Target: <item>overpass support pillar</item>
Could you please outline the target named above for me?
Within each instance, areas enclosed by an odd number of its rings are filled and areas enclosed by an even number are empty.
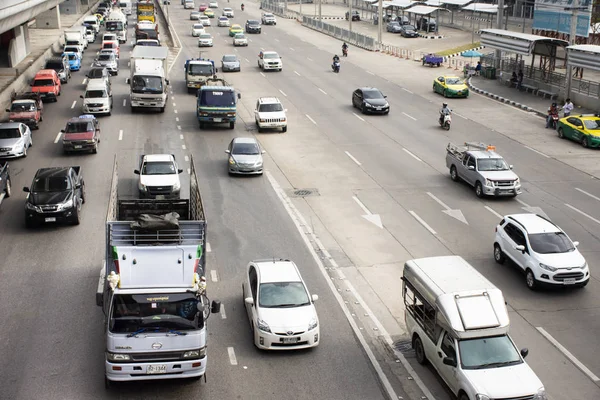
[[[60,14],[59,7],[57,6],[36,16],[36,28],[41,29],[61,29]]]
[[[2,34],[2,41],[7,43],[7,47],[5,55],[6,57],[6,65],[3,61],[1,67],[15,68],[30,52],[30,45],[29,30],[27,24],[23,24],[12,29]],[[0,56],[0,57],[0,58],[4,58],[4,54]]]
[[[81,0],[65,0],[64,2],[60,3],[59,7],[62,14],[70,14],[68,15],[76,14],[80,14],[82,11],[82,7]]]

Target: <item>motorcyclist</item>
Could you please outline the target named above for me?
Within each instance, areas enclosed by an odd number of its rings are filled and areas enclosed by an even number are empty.
[[[244,3],[242,3],[241,6],[241,10],[244,11]]]
[[[334,55],[333,60],[332,69],[336,70],[336,68],[335,64],[340,62],[340,59],[338,55],[336,55],[338,54]]]
[[[549,128],[550,126],[553,122],[554,117],[558,116],[559,109],[556,102],[553,102],[551,106],[549,107],[547,111],[546,124],[546,128]]]
[[[344,42],[342,46],[342,51],[344,56],[347,56],[348,45]]]
[[[443,103],[442,106],[442,108],[440,110],[440,118],[439,120],[440,124],[443,124],[444,120],[444,116],[452,113],[452,110],[449,108],[447,103]]]

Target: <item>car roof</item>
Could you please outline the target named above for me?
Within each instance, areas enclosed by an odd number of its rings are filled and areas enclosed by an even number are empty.
[[[72,117],[74,118],[70,118],[67,122],[67,124],[72,123],[76,124],[83,121],[93,121],[93,119],[89,117],[82,118],[80,117]]]
[[[56,75],[56,71],[52,69],[44,69],[42,70],[41,70],[36,73],[36,77],[45,77],[52,76]]]
[[[302,282],[302,279],[294,263],[289,260],[262,260],[253,262],[259,272],[261,283],[282,282]]]
[[[30,99],[18,99],[20,100],[16,100],[12,101],[12,104],[19,104],[32,103],[36,103],[36,100]]]
[[[374,91],[381,92],[378,88],[372,87],[361,87],[360,90],[363,91]]]
[[[149,162],[160,161],[172,161],[172,155],[166,154],[152,154],[150,155],[145,155],[145,161],[151,161]]]
[[[266,104],[281,103],[279,99],[276,97],[260,97],[258,100],[260,104]]]
[[[512,220],[517,222],[523,227],[524,227],[528,234],[548,233],[559,232],[563,231],[550,221],[547,219],[539,215],[530,213],[524,213],[522,214],[513,214],[505,216],[505,219]]]
[[[232,142],[237,143],[245,143],[258,144],[258,142],[255,138],[251,137],[237,137],[233,139]]]
[[[13,129],[18,127],[23,123],[17,122],[7,122],[5,123],[0,123],[0,129]]]
[[[104,79],[92,79],[88,81],[86,88],[86,90],[92,90],[107,89],[107,85]]]

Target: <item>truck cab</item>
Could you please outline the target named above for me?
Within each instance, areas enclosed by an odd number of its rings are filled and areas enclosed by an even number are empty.
[[[186,60],[184,67],[185,77],[188,93],[195,92],[206,83],[206,78],[211,78],[218,72],[218,68],[215,67],[213,60],[204,59],[200,58],[201,59],[192,59]]]
[[[42,120],[43,108],[43,103],[39,94],[40,93],[24,93],[26,94],[12,96],[12,103],[10,108],[5,111],[9,113],[9,122],[20,122],[26,124],[32,129],[39,129],[39,124]]]
[[[140,164],[139,169],[134,170],[135,174],[139,175],[138,187],[140,198],[179,198],[181,186],[179,175],[184,171],[179,168],[174,155],[164,154],[153,154],[151,155],[142,155],[140,158]]]
[[[213,78],[208,78],[205,85],[200,88],[197,92],[197,115],[200,129],[204,129],[209,124],[213,124],[228,123],[230,129],[234,129],[236,120],[237,100],[241,98],[241,94],[236,92],[234,88],[228,85],[223,79]]]
[[[100,141],[100,126],[98,120],[92,115],[81,115],[80,117],[68,119],[65,129],[61,130],[63,134],[62,141],[63,149],[65,153],[76,152],[88,152],[97,153],[98,145]]]
[[[45,69],[39,71],[35,76],[31,84],[31,92],[39,93],[42,99],[56,102],[61,93],[61,82],[56,71],[52,69]]]

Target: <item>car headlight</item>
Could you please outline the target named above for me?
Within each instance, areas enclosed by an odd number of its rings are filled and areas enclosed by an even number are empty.
[[[488,180],[490,179],[485,179],[485,186],[494,186],[494,181]]]
[[[539,263],[540,268],[541,268],[548,271],[553,272],[557,270],[557,268],[541,263]]]
[[[257,318],[257,326],[259,330],[264,332],[271,333],[270,327],[269,327],[267,323],[259,318],[258,320]]]
[[[520,183],[520,178],[517,178],[515,182],[515,185],[520,185],[521,181]]]
[[[59,211],[67,209],[72,208],[74,203],[72,198],[67,201],[63,203],[59,204],[58,203],[57,211]]]
[[[581,268],[582,270],[586,270],[588,267],[588,265],[586,261],[582,266]]]
[[[130,355],[121,353],[116,353],[106,352],[106,356],[109,361],[117,361],[115,362],[127,361],[131,360],[131,359]]]
[[[254,163],[256,164],[253,166],[258,167],[262,166],[263,162],[264,161],[260,160]]]
[[[176,190],[180,190],[180,182],[178,181],[173,185],[172,189],[176,191]]]
[[[491,400],[489,396],[482,394],[476,394],[476,400]]]
[[[538,389],[537,393],[534,395],[533,400],[548,400],[548,398],[546,394],[545,389],[543,386],[542,388]]]
[[[367,103],[365,103],[366,107],[370,107],[369,108],[373,107],[371,104]]]
[[[316,317],[313,317],[310,321],[308,327],[308,329],[309,331],[315,329],[318,325],[318,321]]]
[[[235,165],[236,163],[233,157],[229,157],[229,161],[228,161],[230,165]]]
[[[197,349],[184,352],[183,357],[184,358],[200,358],[205,356],[206,352],[206,347],[202,347],[202,348]]]
[[[139,183],[138,186],[139,190],[145,192],[147,191],[147,186],[141,183]]]
[[[39,211],[39,207],[36,206],[28,202],[26,202],[26,206],[25,204],[26,209],[34,211]]]

